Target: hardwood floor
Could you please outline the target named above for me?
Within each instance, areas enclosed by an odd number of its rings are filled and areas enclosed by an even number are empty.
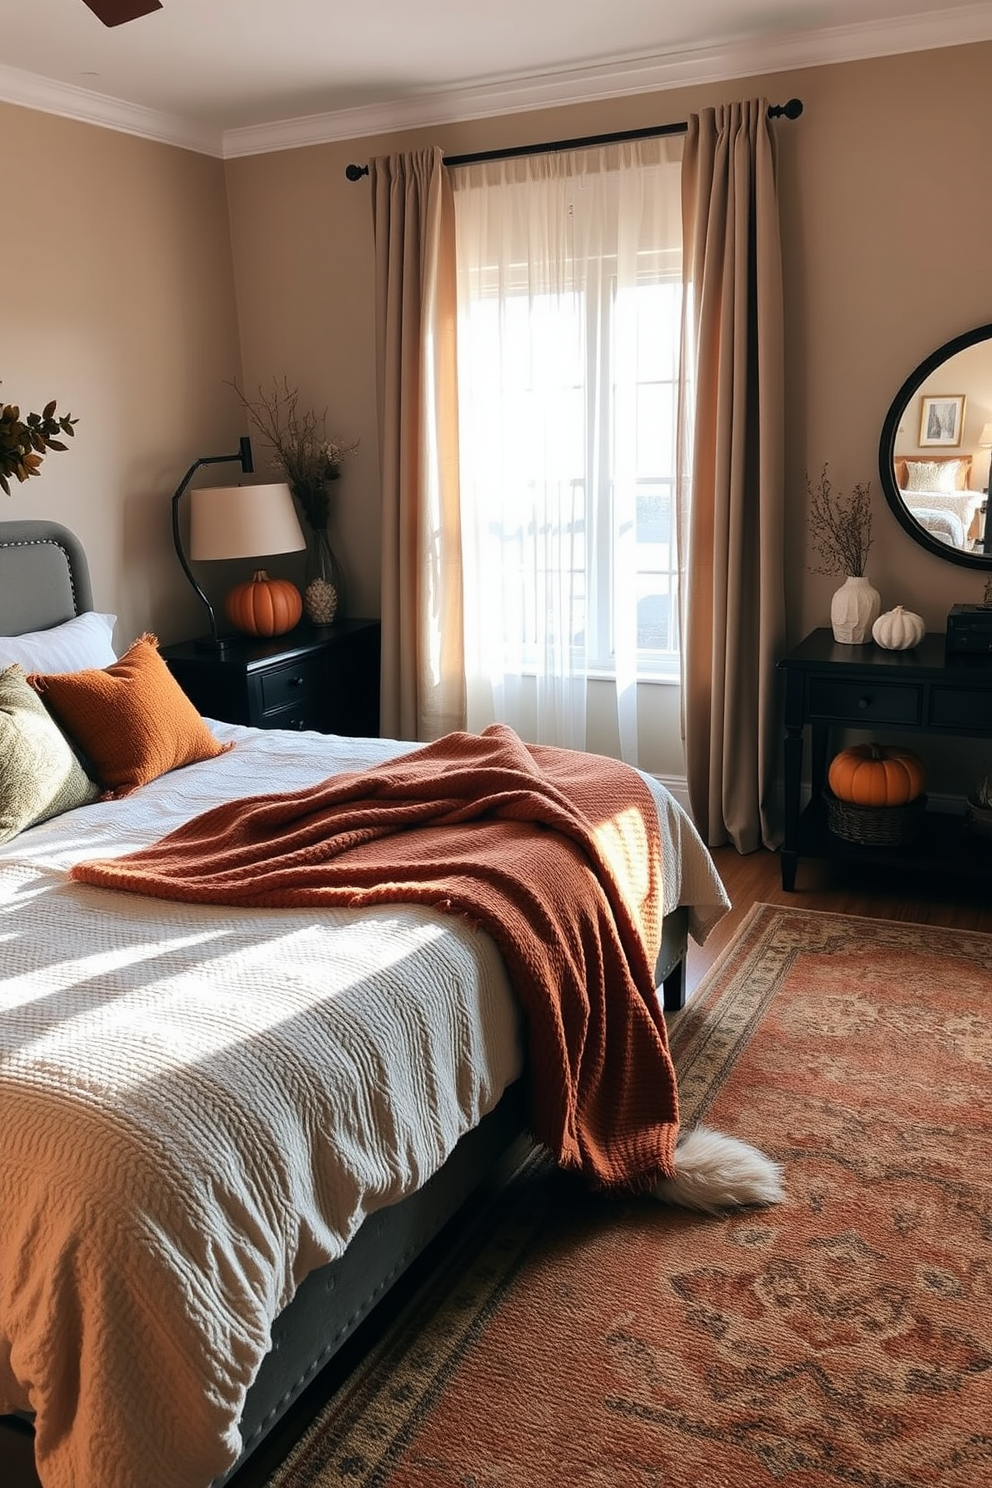
[[[733,904],[733,910],[716,926],[702,948],[691,944],[687,966],[687,985],[690,993],[732,937],[744,916],[754,903],[780,904],[882,919],[941,925],[954,929],[992,932],[992,901],[987,884],[970,886],[965,879],[939,874],[896,874],[865,868],[853,873],[849,866],[805,859],[800,860],[796,892],[783,891],[778,854],[763,850],[742,856],[729,846],[712,850],[713,857]]]
[[[690,994],[733,936],[751,905],[761,902],[833,911],[846,914],[947,926],[949,930],[976,930],[992,933],[992,900],[981,886],[970,889],[966,881],[935,875],[903,876],[865,872],[856,877],[837,865],[801,860],[795,893],[782,891],[778,855],[763,850],[742,857],[732,848],[715,849],[712,854],[734,905],[702,946],[690,945],[686,979]],[[239,1474],[230,1488],[259,1488],[331,1388],[346,1373],[349,1363],[373,1336],[368,1329],[325,1374],[302,1399],[262,1455]],[[31,1437],[0,1423],[0,1485],[4,1488],[41,1488],[34,1472]],[[390,1302],[395,1306],[428,1270],[433,1256],[429,1252]]]
[[[33,1464],[33,1439],[26,1429],[18,1429],[4,1421],[0,1425],[0,1482],[7,1488],[40,1488]]]

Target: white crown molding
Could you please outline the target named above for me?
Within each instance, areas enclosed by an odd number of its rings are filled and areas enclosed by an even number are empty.
[[[182,119],[94,92],[0,64],[0,101],[21,106],[197,152],[218,156],[224,154],[221,130],[210,130]]]
[[[992,40],[992,6],[982,1],[882,23],[869,22],[748,40],[668,55],[640,57],[582,69],[507,79],[479,86],[411,96],[394,101],[222,131],[0,64],[0,100],[218,157],[233,158],[361,138],[419,128],[706,83]]]
[[[222,153],[228,158],[367,137],[411,129],[686,86],[992,40],[992,7],[982,2],[884,23],[864,23],[752,40],[664,56],[635,58],[624,62],[449,91],[224,132]]]

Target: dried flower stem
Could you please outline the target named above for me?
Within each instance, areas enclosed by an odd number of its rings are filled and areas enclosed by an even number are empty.
[[[809,565],[810,571],[816,573],[841,573],[851,576],[864,576],[872,539],[871,535],[872,517],[870,501],[870,482],[862,482],[855,485],[849,497],[834,493],[824,464],[818,484],[814,487],[807,472],[806,481],[809,498],[809,542],[820,561],[817,566]]]
[[[299,391],[284,378],[281,384],[273,377],[272,390],[267,394],[260,385],[257,400],[250,400],[235,381],[231,383],[251,422],[275,451],[275,462],[283,471],[307,523],[315,530],[326,528],[330,507],[328,485],[340,476],[340,462],[358,448],[357,443],[346,447],[326,435],[326,409],[319,417],[313,410],[299,411]]]

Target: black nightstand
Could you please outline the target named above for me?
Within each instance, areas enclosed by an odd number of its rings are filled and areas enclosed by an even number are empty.
[[[379,734],[380,621],[369,619],[344,619],[322,628],[303,623],[288,634],[268,640],[236,638],[220,652],[201,649],[195,640],[162,647],[161,653],[182,689],[202,714],[224,721],[264,728],[311,730],[372,738]]]

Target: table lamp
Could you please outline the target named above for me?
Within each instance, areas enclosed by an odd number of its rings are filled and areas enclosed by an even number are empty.
[[[286,483],[195,488],[190,494],[190,557],[195,561],[261,557],[304,549],[306,545],[290,489]],[[214,608],[192,571],[183,545],[179,519],[179,502],[195,472],[204,464],[240,461],[244,474],[254,471],[249,438],[242,437],[238,451],[230,455],[202,457],[191,465],[172,498],[173,537],[178,557],[188,579],[207,611],[210,624],[210,636],[197,643],[199,649],[222,651],[228,642],[219,635]]]
[[[989,500],[992,489],[992,454],[990,454],[990,466],[985,489],[986,499],[983,509],[983,531],[981,543],[981,550],[986,553],[992,552],[992,521],[990,521]],[[984,424],[977,443],[979,448],[989,448],[992,452],[992,422]]]

